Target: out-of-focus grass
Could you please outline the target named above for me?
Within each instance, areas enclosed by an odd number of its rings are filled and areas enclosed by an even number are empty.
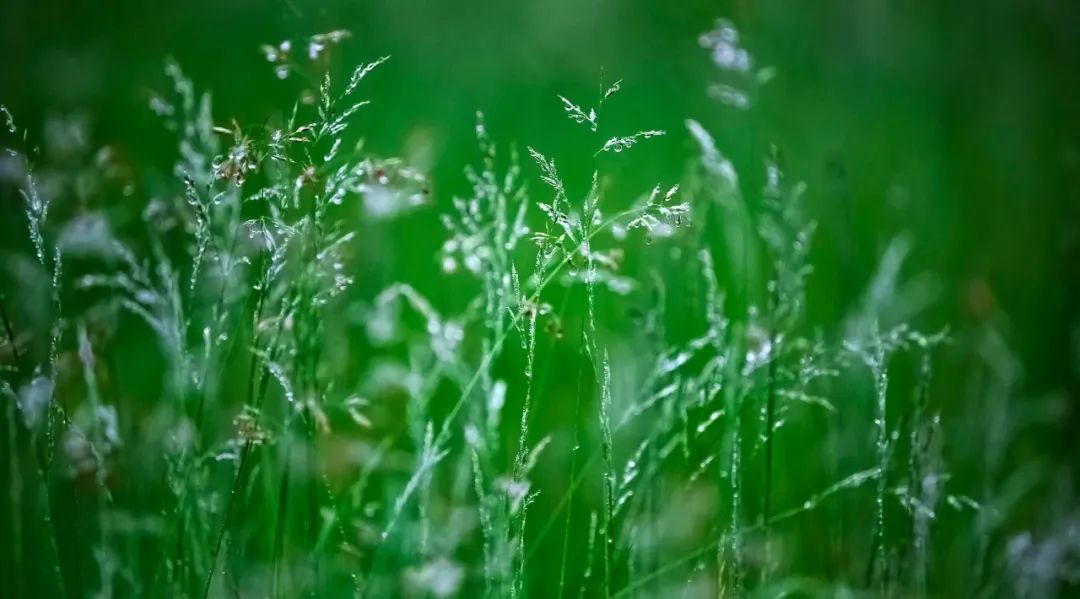
[[[932,7],[624,2],[447,3],[407,2],[152,5],[132,2],[105,7],[11,0],[2,9],[0,99],[32,134],[9,144],[39,158],[38,183],[54,197],[54,224],[90,214],[136,247],[140,260],[155,256],[142,220],[148,202],[184,199],[175,172],[177,139],[148,108],[151,97],[171,87],[161,68],[171,55],[201,90],[213,92],[213,124],[249,133],[282,126],[296,98],[314,94],[324,70],[340,85],[353,65],[390,54],[391,60],[363,83],[364,106],[345,138],[379,169],[394,155],[424,175],[424,206],[396,219],[371,221],[356,201],[332,213],[350,239],[347,275],[354,280],[328,314],[309,313],[314,341],[298,334],[297,348],[318,367],[313,380],[334,379],[348,415],[372,432],[319,437],[309,421],[277,431],[281,442],[231,473],[163,461],[158,436],[175,432],[177,414],[164,412],[171,358],[147,328],[102,308],[109,294],[74,293],[76,278],[102,268],[92,255],[65,262],[57,389],[84,403],[91,388],[119,413],[117,481],[90,481],[65,473],[51,453],[73,451],[61,444],[34,446],[9,404],[10,533],[16,542],[3,563],[29,569],[23,593],[37,581],[66,581],[68,595],[92,588],[200,591],[212,554],[223,555],[214,589],[261,589],[265,577],[286,595],[309,575],[279,569],[312,546],[327,557],[320,592],[358,587],[386,593],[458,580],[455,589],[552,595],[566,571],[574,594],[588,571],[588,592],[699,590],[803,590],[828,594],[844,588],[949,594],[1069,592],[1054,557],[1074,551],[1078,304],[1076,277],[1080,124],[1068,90],[1080,87],[1077,10],[1066,3]],[[530,200],[529,227],[545,222],[533,205],[551,198],[524,146],[554,157],[574,213],[580,214],[594,168],[601,171],[605,217],[627,208],[655,185],[679,182],[701,211],[687,237],[645,244],[639,232],[618,243],[621,272],[640,286],[630,297],[553,282],[534,298],[539,323],[532,348],[516,349],[529,314],[512,302],[493,314],[505,331],[466,326],[461,361],[418,357],[410,345],[383,347],[371,339],[373,322],[456,336],[455,319],[493,306],[482,284],[439,260],[453,199],[475,194],[461,169],[478,163],[475,111],[483,111],[503,173],[516,146]],[[789,183],[806,182],[801,218],[816,221],[805,300],[789,334],[824,343],[843,374],[822,392],[834,408],[773,415],[777,390],[767,369],[749,378],[741,422],[729,403],[685,417],[695,428],[715,417],[718,430],[676,464],[648,452],[653,488],[636,490],[635,516],[607,525],[616,491],[604,477],[635,459],[637,429],[606,431],[642,389],[656,351],[681,348],[702,333],[709,299],[699,249],[711,251],[739,356],[772,331],[753,330],[750,305],[770,316],[770,256],[756,240],[772,145]],[[0,285],[22,365],[5,343],[4,374],[14,395],[33,396],[35,375],[47,375],[52,315],[49,268],[36,268],[15,169],[4,169]],[[241,296],[227,311],[266,336],[209,360],[224,381],[194,434],[207,452],[230,438],[243,397],[265,385],[275,405],[253,421],[289,422],[268,352],[284,322],[265,322]],[[719,15],[733,19],[756,65],[776,69],[745,112],[719,103],[706,89],[723,77],[698,41]],[[951,334],[926,373],[917,341],[892,361],[886,389],[872,347],[841,347],[868,323],[861,315]],[[305,70],[278,81],[258,47],[341,28],[353,34]],[[497,497],[523,476],[517,430],[526,387],[534,395],[528,444],[552,436],[530,476],[536,496],[527,518]],[[470,453],[465,426],[482,421],[472,405],[500,379],[510,388],[497,451]],[[699,121],[739,174],[740,210],[700,170],[701,149],[685,120]],[[603,137],[568,119],[556,95],[593,107],[599,85],[618,79],[625,88],[603,109]],[[941,515],[929,525],[910,483],[936,468],[949,474]],[[667,131],[619,155],[595,154],[599,140],[644,129]],[[213,323],[215,284],[186,300],[187,318]],[[178,526],[169,479],[195,494]],[[414,291],[438,313],[397,319]],[[784,423],[775,438],[756,429],[759,407]],[[533,251],[519,248],[509,258],[524,277]],[[242,496],[246,517],[233,524],[226,503]],[[884,422],[875,426],[875,383],[887,405]],[[743,488],[730,480],[735,453],[743,458]],[[489,574],[517,554],[508,582]],[[933,530],[931,546],[917,548],[919,522]],[[456,443],[444,463],[438,441],[445,431]],[[764,497],[783,520],[761,523]],[[182,257],[188,243],[172,238],[165,252]],[[186,350],[197,361],[200,330],[194,328]],[[174,537],[201,543],[198,549],[165,546]],[[177,396],[195,406],[200,391],[186,388]],[[105,425],[89,445],[111,446]],[[179,263],[177,279],[186,288],[191,264]],[[610,555],[603,554],[605,534],[619,540]],[[45,469],[49,504],[34,468]],[[598,413],[607,392],[615,413]]]

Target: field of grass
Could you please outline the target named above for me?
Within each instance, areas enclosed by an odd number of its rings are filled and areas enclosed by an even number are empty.
[[[0,85],[0,597],[1068,597],[1080,591],[1080,271],[1080,115],[1068,90],[1080,89],[1080,11],[1066,3],[932,7],[889,5],[538,0],[534,3],[343,2],[191,3],[167,8],[133,1],[96,9],[53,0],[13,0],[0,7],[0,52],[11,59]]]

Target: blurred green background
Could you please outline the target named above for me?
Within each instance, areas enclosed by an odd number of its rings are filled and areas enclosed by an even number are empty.
[[[605,166],[622,204],[655,185],[675,183],[698,151],[684,128],[687,117],[703,123],[737,167],[748,198],[762,186],[762,158],[771,143],[781,147],[788,178],[807,182],[806,208],[818,222],[809,299],[810,324],[836,323],[849,313],[891,239],[906,233],[913,246],[904,273],[922,277],[928,307],[916,324],[964,332],[993,321],[1025,365],[1022,396],[1061,395],[1068,401],[1063,420],[1022,443],[1017,458],[1052,455],[1080,465],[1080,413],[1074,406],[1080,394],[1080,110],[1080,4],[1073,2],[731,2],[620,0],[537,0],[528,2],[330,1],[59,2],[54,0],[4,0],[0,12],[0,98],[23,124],[43,123],[49,115],[88,114],[94,145],[108,145],[138,174],[138,194],[111,198],[103,207],[119,221],[135,219],[144,199],[176,187],[171,171],[177,144],[148,107],[152,94],[169,86],[162,73],[165,57],[173,56],[201,90],[212,90],[216,122],[260,123],[286,112],[306,83],[299,77],[278,81],[258,47],[336,29],[348,29],[353,36],[330,52],[331,71],[342,78],[355,64],[389,54],[392,60],[364,82],[364,96],[374,101],[358,118],[368,148],[382,155],[404,155],[431,175],[434,206],[372,232],[354,293],[365,298],[403,277],[423,291],[463,305],[473,290],[442,275],[435,255],[445,235],[438,219],[453,196],[468,192],[461,168],[477,161],[474,112],[481,109],[497,142],[533,146],[558,159],[573,189],[585,192],[594,140],[565,117],[556,94],[590,105],[601,81],[623,80],[623,92],[606,108],[604,128],[615,134],[659,127],[670,133]],[[721,104],[705,92],[719,72],[697,40],[719,16],[732,19],[758,66],[773,65],[777,73],[745,112]],[[967,384],[964,353],[955,353],[934,384],[946,415]],[[0,247],[7,251],[28,249],[18,203],[0,206]],[[21,284],[9,268],[0,281],[10,291]]]
[[[393,60],[364,85],[373,104],[360,115],[368,147],[384,155],[409,155],[410,149],[423,148],[438,204],[467,189],[461,168],[475,160],[474,112],[482,109],[497,140],[537,147],[572,168],[593,142],[563,115],[556,93],[589,104],[601,79],[623,79],[625,93],[608,107],[607,124],[615,132],[661,127],[671,134],[640,149],[612,178],[636,194],[681,172],[694,151],[682,122],[698,119],[717,137],[719,147],[733,159],[749,192],[759,188],[761,157],[770,142],[783,149],[790,178],[807,181],[809,209],[819,222],[815,314],[833,320],[861,285],[890,237],[901,230],[914,234],[912,269],[933,271],[941,283],[936,309],[942,322],[980,318],[988,303],[1002,307],[1012,322],[1013,341],[1028,365],[1033,390],[1077,384],[1069,338],[1076,319],[1077,186],[1080,181],[1080,118],[1075,95],[1080,86],[1080,7],[1070,2],[901,3],[897,2],[717,2],[622,0],[308,2],[60,2],[53,0],[5,0],[0,28],[0,98],[23,123],[42,122],[47,114],[91,114],[94,140],[112,146],[141,173],[168,175],[176,144],[147,106],[152,92],[168,88],[161,71],[165,57],[173,55],[201,89],[212,90],[218,122],[258,123],[289,110],[298,92],[296,79],[276,80],[258,46],[343,28],[354,35],[334,52],[333,64],[342,75],[354,64],[389,53]],[[732,19],[758,65],[775,65],[777,73],[748,114],[719,104],[704,92],[717,71],[696,39],[720,16]],[[411,264],[435,276],[436,236],[417,235],[406,244]],[[5,205],[4,244],[12,244],[22,226]],[[580,183],[588,173],[584,166],[568,175]]]

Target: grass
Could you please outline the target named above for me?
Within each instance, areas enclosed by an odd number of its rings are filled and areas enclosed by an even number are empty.
[[[395,67],[389,56],[362,63],[344,75],[322,58],[350,40],[346,31],[265,47],[269,76],[304,80],[296,104],[254,126],[218,121],[211,102],[172,60],[165,69],[170,88],[151,104],[178,142],[166,193],[140,199],[140,177],[107,152],[82,147],[45,148],[5,108],[5,197],[16,199],[26,224],[25,257],[43,283],[0,293],[4,465],[2,595],[27,596],[31,589],[57,596],[677,596],[1067,594],[1075,583],[1076,529],[1036,526],[1022,500],[1055,483],[1052,462],[1007,459],[1023,425],[1014,408],[1022,367],[995,327],[971,328],[925,317],[903,274],[911,239],[897,237],[842,319],[819,324],[806,316],[813,295],[815,230],[802,183],[790,181],[779,147],[764,152],[762,172],[742,177],[703,124],[685,121],[697,158],[683,171],[627,197],[618,183],[619,166],[667,131],[611,128],[604,108],[634,93],[632,82],[600,83],[593,108],[559,95],[550,104],[568,117],[568,134],[588,135],[589,150],[565,158],[499,144],[477,114],[477,166],[464,169],[469,197],[436,198],[429,177],[403,159],[379,157],[362,143],[367,80]],[[756,65],[731,22],[721,21],[699,39],[720,71],[709,93],[740,115],[767,93],[776,69]],[[367,235],[419,233],[413,218],[437,211],[447,232],[434,257],[442,272],[436,285],[413,279],[411,257],[365,256]],[[958,416],[930,375],[961,360],[972,398]],[[138,205],[141,218],[126,220],[107,210],[116,188]],[[43,175],[80,181],[77,203],[42,183]],[[86,153],[85,167],[49,163],[57,153]],[[384,264],[387,284],[369,294],[372,261]],[[1068,524],[1072,497],[1064,490],[1052,514]],[[565,176],[556,163],[590,171],[586,184]],[[467,288],[465,302],[439,286]],[[969,417],[992,423],[973,435]],[[47,305],[38,321],[25,306]]]

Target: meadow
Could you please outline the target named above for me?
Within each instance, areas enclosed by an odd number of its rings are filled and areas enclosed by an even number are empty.
[[[1069,6],[989,3],[976,26],[968,10],[736,3],[725,11],[700,3],[545,2],[536,6],[400,3],[269,3],[249,13],[234,5],[150,8],[137,3],[90,14],[64,3],[11,2],[0,35],[15,63],[0,82],[0,597],[930,597],[1071,597],[1080,583],[1076,400],[1080,391],[1080,214],[1080,119],[1063,89],[1080,89],[1080,12]]]

